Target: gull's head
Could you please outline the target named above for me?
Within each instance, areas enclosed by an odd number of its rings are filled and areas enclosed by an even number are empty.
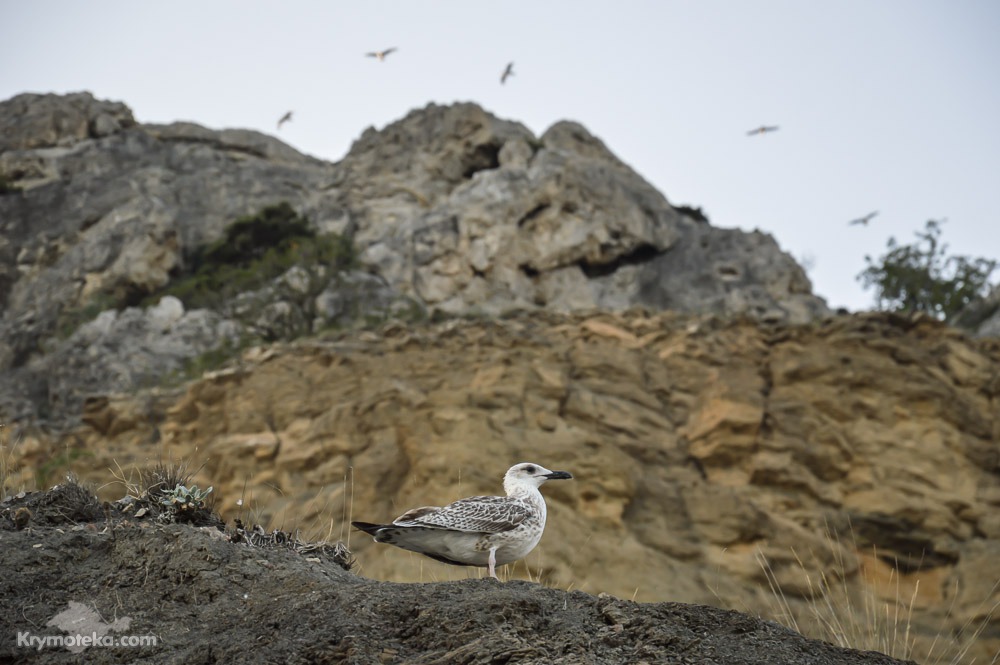
[[[526,462],[513,465],[506,473],[504,477],[504,487],[508,494],[519,488],[538,488],[548,480],[569,479],[573,477],[569,472],[561,471],[552,471],[535,463]]]

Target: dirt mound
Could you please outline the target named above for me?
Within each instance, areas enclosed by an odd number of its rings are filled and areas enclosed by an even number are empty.
[[[487,579],[425,584],[393,584],[363,579],[346,570],[350,559],[322,556],[330,549],[294,547],[294,538],[264,538],[251,530],[234,540],[238,528],[174,523],[162,517],[137,517],[142,499],[102,504],[86,489],[71,481],[46,492],[24,493],[0,503],[0,592],[5,610],[0,615],[0,660],[7,662],[77,662],[82,651],[89,662],[198,663],[226,662],[377,663],[814,663],[901,663],[881,654],[848,650],[805,638],[789,629],[733,611],[675,603],[642,604],[578,592],[566,592],[523,581],[500,583]],[[74,636],[91,637],[98,645],[39,643],[46,638]],[[125,645],[126,641],[148,642],[137,646]]]

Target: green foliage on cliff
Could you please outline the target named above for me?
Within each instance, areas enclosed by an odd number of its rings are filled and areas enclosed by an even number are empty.
[[[240,218],[226,228],[224,236],[218,240],[197,249],[189,259],[194,272],[208,273],[223,267],[248,267],[276,252],[282,253],[295,246],[296,242],[314,238],[315,234],[309,227],[308,219],[299,216],[286,201],[266,208],[255,215]]]
[[[878,310],[928,313],[940,319],[950,319],[964,309],[970,302],[986,295],[991,288],[989,278],[997,266],[997,260],[964,256],[948,256],[948,245],[941,242],[941,222],[931,220],[926,223],[924,231],[916,233],[917,241],[908,245],[899,245],[893,237],[887,242],[887,252],[876,260],[866,255],[867,268],[856,277],[867,288],[874,288]]]
[[[187,309],[202,308],[217,309],[230,299],[240,294],[260,288],[297,265],[308,271],[339,271],[351,268],[355,263],[354,249],[348,240],[336,234],[318,235],[311,229],[307,218],[298,216],[288,203],[266,207],[257,214],[240,218],[228,227],[223,237],[197,250],[190,256],[188,272],[150,299],[154,302],[164,295],[174,295],[182,301]]]

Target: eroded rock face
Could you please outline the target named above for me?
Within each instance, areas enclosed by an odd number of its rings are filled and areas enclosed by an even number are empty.
[[[47,94],[23,94],[4,102],[2,113],[4,130],[0,137],[0,153],[33,149],[69,146],[88,138],[99,138],[113,134],[136,124],[130,109],[122,103],[96,100],[88,92],[63,95]],[[8,171],[8,177],[18,180],[23,179],[26,174]]]
[[[561,311],[597,308],[620,309],[639,304],[657,308],[749,314],[773,320],[805,321],[828,312],[823,302],[811,294],[811,287],[802,270],[766,235],[716,229],[677,212],[667,200],[577,123],[560,122],[536,139],[522,126],[498,120],[471,104],[426,108],[386,128],[381,134],[366,133],[345,159],[345,189],[367,191],[356,217],[356,240],[366,263],[429,306],[453,313],[473,311],[495,314],[514,309],[546,308]],[[448,145],[438,148],[442,127],[451,132]]]
[[[0,173],[24,191],[0,196],[0,307],[0,369],[19,367],[40,353],[59,333],[60,314],[70,309],[86,307],[103,297],[117,304],[133,304],[168,283],[172,274],[184,264],[185,253],[221,236],[226,224],[276,201],[290,200],[306,214],[315,211],[316,192],[329,180],[329,165],[299,154],[270,137],[247,131],[213,132],[184,122],[166,127],[136,125],[129,114],[106,137],[83,133],[83,128],[112,113],[86,93],[64,97],[24,95],[0,104],[0,131],[7,137],[31,119],[30,128],[56,126],[60,131],[34,130],[0,154]],[[67,129],[63,118],[72,111],[73,125]],[[111,104],[111,111],[124,106]]]
[[[529,460],[574,472],[574,481],[545,485],[550,517],[541,546],[513,571],[551,584],[632,598],[720,604],[777,616],[767,577],[772,576],[804,631],[815,618],[806,598],[826,587],[832,603],[843,603],[846,590],[856,611],[869,601],[906,611],[913,602],[913,633],[925,649],[937,633],[982,620],[1000,597],[992,584],[1000,574],[1000,427],[998,403],[1000,348],[993,340],[974,341],[934,320],[860,314],[798,327],[634,311],[590,316],[538,313],[493,321],[458,321],[415,327],[389,325],[379,331],[246,352],[239,364],[194,383],[181,395],[157,391],[93,400],[82,426],[64,441],[27,436],[22,445],[24,474],[71,441],[88,460],[73,467],[99,485],[107,482],[105,469],[172,458],[200,467],[199,485],[214,485],[224,514],[277,522],[350,542],[366,577],[404,581],[462,578],[466,573],[348,533],[349,520],[389,520],[411,506],[444,504],[465,495],[499,493],[501,475],[513,462]],[[976,654],[995,654],[997,618],[991,619]],[[842,606],[840,619],[867,621]]]
[[[365,270],[379,280],[380,301],[409,299],[417,309],[458,314],[495,314],[516,310],[622,309],[633,306],[747,315],[774,321],[807,321],[828,311],[797,264],[768,236],[716,229],[676,211],[667,200],[577,123],[561,122],[537,139],[521,124],[497,119],[475,105],[428,106],[379,131],[367,129],[342,161],[334,165],[300,154],[274,138],[246,130],[212,130],[189,123],[138,125],[126,106],[78,95],[21,95],[0,104],[0,173],[15,189],[0,196],[0,371],[15,371],[46,355],[81,323],[66,312],[133,306],[171,281],[186,265],[195,249],[222,236],[228,223],[285,200],[320,233],[340,233],[352,238]],[[54,414],[72,401],[54,394],[41,411]],[[277,301],[261,307],[280,317],[287,306]],[[335,306],[339,297],[329,294],[323,307]]]

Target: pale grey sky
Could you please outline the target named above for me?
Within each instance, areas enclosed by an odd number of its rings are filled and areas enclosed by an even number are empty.
[[[832,305],[864,310],[873,302],[854,277],[864,268],[864,254],[880,255],[890,234],[907,243],[929,218],[948,218],[943,237],[953,252],[1000,259],[1000,3],[993,0],[762,0],[574,2],[376,2],[146,1],[0,0],[0,99],[24,92],[90,91],[101,98],[125,101],[141,122],[193,121],[212,128],[245,127],[276,134],[302,152],[338,161],[367,126],[381,127],[428,103],[476,102],[500,117],[521,121],[538,135],[561,118],[579,121],[676,204],[701,205],[715,226],[765,230],[808,268],[816,292]],[[778,132],[748,138],[746,131],[763,124],[781,126]],[[362,54],[393,46],[399,49],[380,63]],[[879,210],[869,227],[847,226],[848,220]],[[515,75],[501,87],[499,78],[508,60],[515,63]],[[275,124],[288,109],[295,117],[277,133]]]

